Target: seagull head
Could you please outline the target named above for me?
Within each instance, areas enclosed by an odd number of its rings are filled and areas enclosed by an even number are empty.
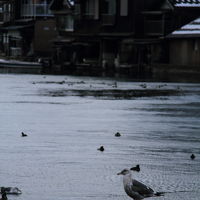
[[[120,172],[116,174],[118,175],[126,175],[131,173],[132,172],[128,169],[125,169]]]

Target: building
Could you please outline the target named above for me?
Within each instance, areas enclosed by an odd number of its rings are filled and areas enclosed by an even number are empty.
[[[54,14],[56,21],[56,25],[58,33],[58,36],[54,39],[53,44],[53,56],[54,54],[53,60],[54,68],[56,71],[60,71],[65,72],[66,70],[72,72],[74,67],[73,64],[73,56],[72,45],[71,45],[74,40],[74,35],[73,37],[74,29],[74,5],[72,1],[64,0],[53,0],[50,7],[52,13]]]
[[[19,0],[12,0],[8,1],[1,1],[0,8],[1,19],[0,27],[1,37],[0,48],[2,53],[8,56],[29,58],[44,57],[49,57],[52,55],[53,64],[56,71],[63,73],[71,73],[93,75],[97,75],[120,76],[125,75],[134,78],[150,78],[153,72],[168,68],[162,66],[169,66],[180,63],[187,65],[192,62],[197,62],[197,58],[189,57],[190,61],[185,61],[186,57],[175,64],[172,55],[172,49],[178,49],[184,41],[177,43],[181,40],[174,36],[174,31],[193,21],[199,17],[200,9],[200,0]],[[187,36],[187,43],[191,39]],[[195,47],[198,48],[198,41]]]
[[[15,18],[15,5],[13,0],[6,1],[4,0],[5,1],[0,1],[0,35],[0,53],[4,55],[4,53],[8,54],[9,52],[9,44],[10,40],[15,41],[19,38],[16,37],[12,37],[12,35],[7,35],[3,28],[5,26],[13,22]]]
[[[73,0],[75,1],[60,0],[53,3],[51,8],[57,19],[57,28],[59,31],[59,36],[55,42],[55,60],[58,65],[61,65],[62,72],[73,71],[84,73],[100,74],[105,73],[109,75],[124,74],[134,77],[143,77],[150,76],[151,72],[151,65],[158,63],[168,63],[169,59],[169,51],[168,40],[165,40],[165,36],[192,20],[198,17],[199,13],[199,6],[192,6],[200,3],[197,1],[165,0],[86,0]],[[61,21],[66,23],[61,23]]]
[[[193,66],[200,67],[200,18],[197,18],[197,19],[183,26],[179,29],[172,32],[171,34],[166,37],[169,38],[170,56],[169,63],[175,65],[180,65]]]
[[[98,0],[89,0],[79,1],[74,1],[73,20],[74,18],[73,26],[73,30],[66,30],[65,35],[60,32],[63,42],[63,46],[66,50],[65,52],[66,64],[62,66],[63,71],[67,71],[69,67],[68,63],[71,63],[75,70],[82,73],[90,71],[92,73],[97,74],[103,71],[110,73],[115,73],[116,68],[119,66],[119,60],[122,63],[129,63],[128,59],[134,60],[130,54],[132,54],[132,47],[126,48],[127,42],[137,35],[142,34],[142,29],[141,16],[138,15],[142,6],[142,1],[131,1],[125,0],[121,1],[105,0],[100,1]],[[60,25],[58,23],[58,30],[60,29]],[[57,7],[57,11],[62,9]],[[55,6],[53,9],[55,14]],[[128,48],[130,51],[126,52]],[[68,12],[69,14],[69,7]]]
[[[174,6],[174,10],[172,14],[175,16],[174,23],[176,25],[173,31],[164,38],[167,44],[166,52],[168,52],[168,58],[166,62],[154,63],[152,67],[154,78],[162,80],[171,81],[178,81],[176,80],[184,81],[186,80],[194,82],[199,80],[200,70],[200,42],[199,38],[200,24],[199,16],[200,10],[200,0],[195,1],[193,0],[189,1],[185,1],[179,0],[181,1],[175,1]]]
[[[11,1],[2,1],[2,11],[5,17],[7,11],[3,9],[6,8],[12,13],[10,20],[2,24],[0,29],[1,33],[4,39],[2,40],[1,44],[4,48],[3,53],[7,56],[16,57],[21,58],[46,56],[51,55],[51,40],[57,36],[56,27],[54,17],[49,8],[51,1],[49,0],[13,0]],[[8,2],[10,2],[8,6]]]

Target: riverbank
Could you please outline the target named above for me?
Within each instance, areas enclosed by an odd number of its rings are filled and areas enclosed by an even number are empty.
[[[180,65],[160,64],[153,64],[151,65],[125,65],[110,69],[98,67],[99,66],[91,66],[87,65],[75,66],[69,65],[63,66],[53,65],[50,73],[55,74],[62,74],[84,76],[89,76],[110,77],[127,78],[131,79],[140,80],[164,82],[188,82],[199,83],[200,81],[200,67],[198,66],[184,66]]]
[[[51,58],[39,58],[40,62],[34,62],[26,61],[23,59],[18,60],[14,59],[5,58],[5,59],[1,57],[0,62],[0,73],[19,73],[40,74],[63,75],[88,76],[95,77],[95,76],[100,77],[126,78],[127,79],[137,80],[165,82],[186,82],[200,83],[200,66],[188,66],[178,65],[162,64],[140,65],[134,64],[136,65],[122,65],[117,67],[109,68],[103,68],[99,66],[91,65],[73,65],[69,63],[65,64],[61,66],[61,65],[52,64]],[[39,60],[35,58],[34,60]]]

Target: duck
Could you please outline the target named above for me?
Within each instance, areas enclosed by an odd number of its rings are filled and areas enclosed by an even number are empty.
[[[21,134],[22,137],[27,137],[27,133],[26,135],[23,131]]]
[[[193,154],[192,153],[190,157],[193,161],[195,159],[195,155]]]
[[[140,87],[145,88],[147,88],[147,84],[143,83],[145,84],[140,84]]]
[[[121,135],[118,131],[115,135],[115,137],[120,137]]]
[[[139,164],[134,167],[130,168],[130,170],[139,172],[140,170],[140,165]]]
[[[102,146],[97,149],[98,150],[103,152],[105,150],[104,147],[105,146]]]

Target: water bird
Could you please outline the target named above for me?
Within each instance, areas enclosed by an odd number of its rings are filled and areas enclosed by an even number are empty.
[[[161,84],[160,86],[159,84],[157,88],[161,88],[167,86],[167,84]]]
[[[118,131],[115,135],[116,137],[120,137],[121,135]]]
[[[17,195],[22,194],[22,192],[19,188],[15,187],[1,187],[1,194],[5,193],[8,194]]]
[[[193,154],[189,157],[193,160],[195,159],[195,155]]]
[[[64,84],[65,82],[66,81],[62,81],[58,82],[58,84]]]
[[[6,192],[5,192],[3,193],[2,194],[2,198],[0,198],[0,200],[8,200]]]
[[[117,82],[115,81],[112,86],[113,88],[117,88]]]
[[[139,172],[140,170],[140,165],[139,164],[137,165],[136,166],[131,168],[130,170]]]
[[[23,131],[21,134],[22,137],[27,137],[27,133],[26,135]]]
[[[147,84],[143,83],[145,84],[141,84],[139,85],[143,88],[147,88]]]
[[[105,150],[103,145],[102,147],[101,145],[101,147],[96,150],[98,150],[103,152]]]
[[[132,179],[132,175],[130,170],[129,169],[125,169],[123,170],[116,175],[123,175],[123,181],[124,189],[127,195],[133,199],[134,200],[141,200],[145,198],[150,197],[162,196],[165,193],[159,192],[154,192],[153,189],[138,181],[134,179]]]

